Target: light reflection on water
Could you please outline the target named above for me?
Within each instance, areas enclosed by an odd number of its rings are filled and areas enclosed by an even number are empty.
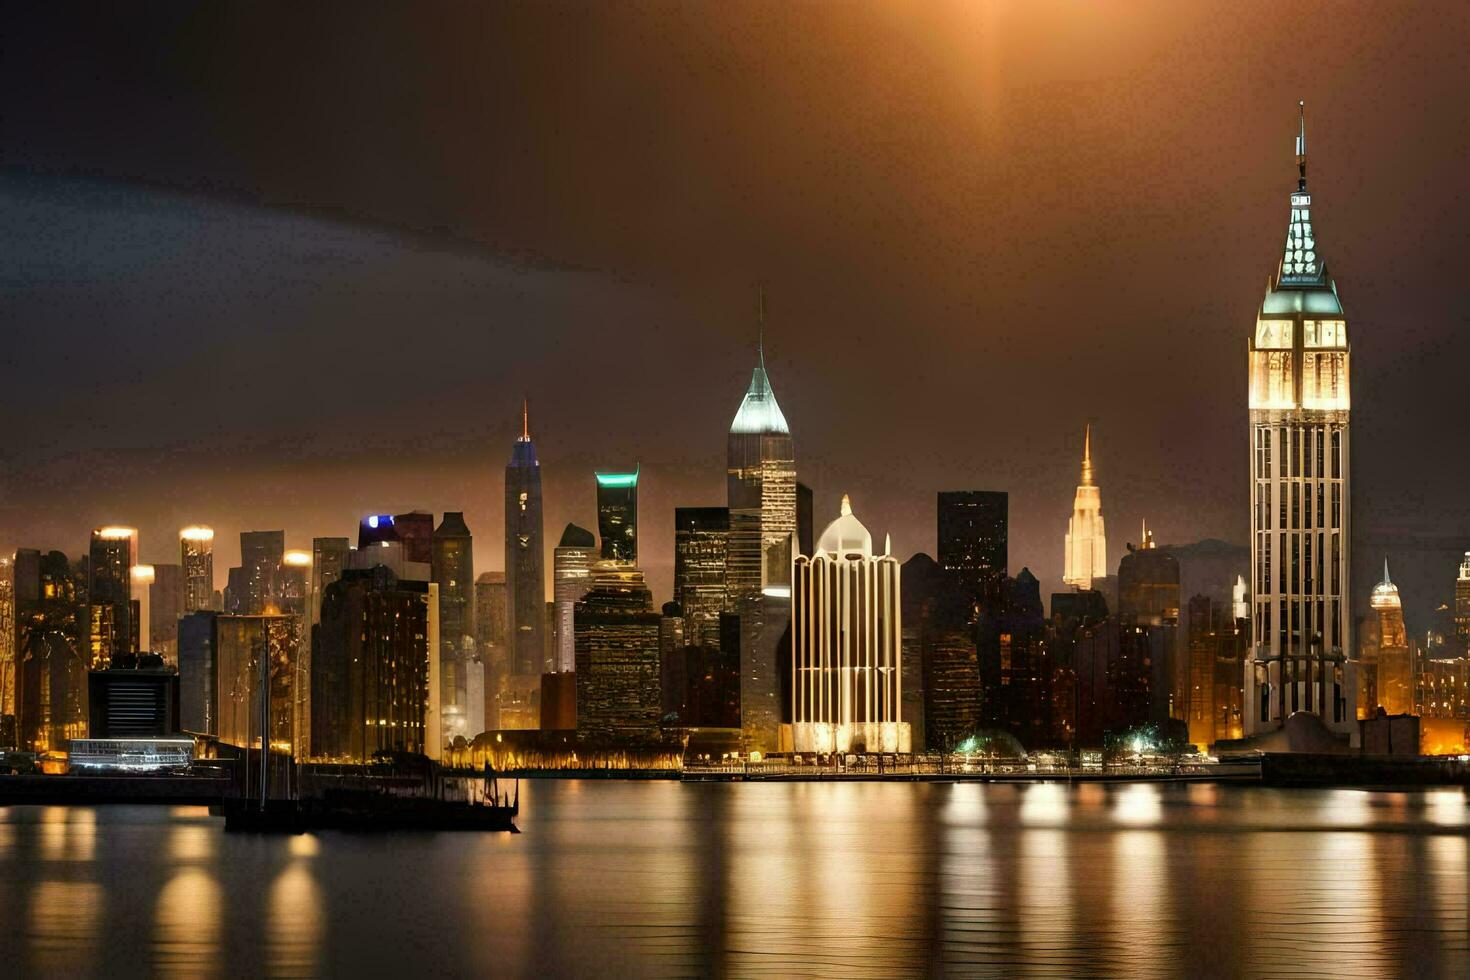
[[[0,961],[4,975],[298,976],[344,974],[892,976],[943,972],[996,975],[1452,975],[1470,972],[1467,944],[1467,812],[1462,790],[1380,793],[1196,785],[808,783],[703,784],[523,782],[521,835],[425,834],[378,837],[333,834],[283,838],[228,836],[202,810],[141,807],[0,809]]]

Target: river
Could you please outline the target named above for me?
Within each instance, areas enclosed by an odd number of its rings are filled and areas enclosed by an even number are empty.
[[[1401,793],[1198,785],[807,783],[694,784],[523,780],[521,834],[230,836],[202,809],[136,806],[0,808],[0,974],[7,976],[584,976],[675,975],[886,977],[915,974],[1106,976],[1427,976],[1467,974],[1467,801],[1461,789]]]

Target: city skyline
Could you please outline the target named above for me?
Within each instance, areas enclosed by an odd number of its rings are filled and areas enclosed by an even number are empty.
[[[121,36],[136,45],[106,95],[84,80],[8,109],[0,189],[18,217],[8,243],[31,273],[6,292],[22,355],[36,367],[0,397],[0,413],[19,418],[50,391],[71,392],[5,448],[0,544],[78,550],[77,537],[113,520],[140,527],[143,561],[172,562],[164,543],[184,524],[206,522],[220,534],[219,572],[231,564],[238,531],[285,526],[295,547],[320,534],[344,534],[362,513],[462,509],[477,538],[476,568],[500,567],[496,471],[523,395],[535,401],[549,527],[594,525],[587,473],[620,460],[642,464],[649,585],[670,594],[673,508],[721,503],[719,427],[742,389],[755,339],[752,292],[768,288],[767,355],[819,513],[850,490],[877,532],[932,555],[933,490],[982,486],[1012,493],[1013,558],[1050,585],[1061,578],[1057,528],[1073,489],[1082,421],[1107,432],[1108,515],[1117,530],[1147,518],[1164,542],[1248,536],[1239,447],[1225,437],[1240,421],[1240,336],[1274,252],[1292,106],[1305,97],[1314,113],[1314,192],[1331,204],[1334,271],[1346,281],[1395,283],[1352,295],[1360,386],[1376,395],[1356,416],[1357,528],[1383,547],[1465,535],[1470,518],[1456,488],[1464,465],[1434,447],[1418,391],[1448,389],[1468,351],[1449,267],[1463,219],[1466,115],[1441,75],[1402,67],[1444,62],[1448,35],[1429,29],[1434,8],[1324,19],[1310,38],[1227,26],[1254,64],[1292,59],[1292,73],[1218,78],[1169,46],[1220,26],[1217,10],[1114,18],[1114,50],[1083,44],[1100,16],[1083,10],[1058,27],[1054,7],[998,16],[948,10],[893,23],[870,11],[852,14],[848,42],[820,15],[791,12],[766,25],[736,6],[708,20],[772,46],[796,23],[828,41],[835,77],[806,96],[813,112],[836,104],[836,83],[871,91],[862,60],[880,29],[951,77],[909,123],[892,111],[920,82],[897,78],[892,96],[832,115],[822,139],[858,169],[845,178],[782,147],[795,121],[763,110],[812,79],[773,56],[734,62],[751,95],[737,96],[700,68],[689,97],[707,100],[729,163],[682,142],[626,145],[601,174],[568,162],[537,178],[512,157],[495,181],[476,187],[453,162],[445,200],[469,202],[454,216],[415,188],[436,174],[415,139],[382,146],[402,189],[377,201],[379,186],[328,188],[305,162],[277,160],[256,128],[271,110],[295,133],[317,121],[307,108],[260,101],[225,84],[216,108],[239,132],[236,154],[206,138],[164,161],[127,148],[150,140],[89,143],[80,134],[118,101],[157,146],[174,146],[165,123],[197,131],[136,82],[146,63],[173,63],[139,24],[77,37],[82,52],[107,53]],[[603,222],[580,234],[569,223],[589,192],[622,187],[638,162],[667,174],[680,160],[692,188],[710,191],[698,228],[721,228],[697,264],[639,230],[617,251]],[[656,395],[633,389],[587,424],[595,338],[616,335],[670,386]],[[16,52],[3,71],[53,77],[27,53],[48,50],[57,25],[42,17],[15,26]],[[371,353],[407,329],[436,357],[442,384]],[[499,139],[555,150],[566,134],[530,134],[502,97],[486,108]],[[676,31],[672,48],[634,68],[631,85],[664,83],[695,43]],[[309,413],[282,397],[244,423],[228,410],[256,386],[311,399]],[[636,200],[669,241],[698,230],[641,193]],[[1053,29],[1075,67],[1004,53],[1034,50],[1038,31]],[[54,337],[87,338],[98,355],[62,372]],[[208,384],[189,413],[159,407],[162,395],[198,377]],[[1096,83],[1073,111],[1050,112],[1071,71]],[[286,351],[270,382],[232,370],[272,348]],[[352,105],[363,103],[287,50],[284,62]],[[430,128],[476,160],[485,147],[455,140],[463,120],[453,112]],[[401,397],[364,408],[352,390],[392,380]],[[40,129],[38,106],[79,119],[69,135]],[[1406,603],[1435,579],[1403,556]],[[541,210],[488,208],[522,184]],[[1446,221],[1422,222],[1417,203],[1430,187]],[[380,70],[418,77],[408,54],[391,53]],[[205,257],[236,256],[229,278],[180,253]],[[975,439],[972,420],[1003,414],[1015,420]],[[556,102],[570,122],[607,134],[584,110]],[[531,75],[548,69],[537,43],[518,55]],[[331,288],[304,290],[297,274],[306,263]],[[887,471],[857,464],[859,449],[883,452]],[[629,51],[628,28],[612,25],[609,52]],[[599,60],[576,91],[618,72]],[[178,307],[142,302],[168,282]],[[196,51],[232,51],[219,38],[199,36]],[[104,415],[97,406],[125,396],[131,411]],[[629,94],[603,97],[645,119]],[[492,356],[514,330],[513,357]],[[1365,28],[1385,44],[1353,46]],[[680,125],[695,125],[676,92]]]

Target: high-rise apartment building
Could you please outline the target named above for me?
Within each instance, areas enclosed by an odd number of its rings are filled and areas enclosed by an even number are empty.
[[[138,608],[133,595],[132,567],[137,561],[137,532],[133,528],[109,526],[92,530],[89,553],[87,590],[88,616],[88,669],[101,669],[109,665],[113,657],[137,653],[142,640],[138,630]]]
[[[1245,677],[1247,734],[1273,730],[1295,711],[1315,712],[1335,733],[1356,733],[1354,681],[1350,573],[1350,347],[1343,308],[1316,241],[1311,196],[1307,189],[1304,108],[1296,148],[1299,176],[1291,197],[1285,250],[1259,309],[1248,352],[1253,646]]]
[[[1090,450],[1090,424],[1085,431],[1081,478],[1075,493],[1073,514],[1070,519],[1064,545],[1064,583],[1082,590],[1092,590],[1094,579],[1103,579],[1108,575],[1104,521],[1101,512],[1100,491],[1095,482]]]

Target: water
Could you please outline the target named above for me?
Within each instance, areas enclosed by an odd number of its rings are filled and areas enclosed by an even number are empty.
[[[928,973],[1147,977],[1168,975],[1423,976],[1467,974],[1467,801],[1463,792],[1292,791],[1199,785],[706,784],[522,781],[523,834],[322,835],[287,838],[228,836],[202,809],[137,807],[0,809],[0,976],[343,976],[771,975],[892,976]]]

